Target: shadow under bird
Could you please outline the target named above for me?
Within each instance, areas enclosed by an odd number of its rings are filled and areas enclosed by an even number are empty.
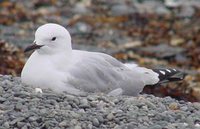
[[[181,72],[175,69],[150,69],[139,66],[135,64],[124,64],[117,60],[111,56],[103,53],[83,51],[79,50],[73,50],[71,46],[71,37],[68,31],[63,26],[56,24],[52,23],[48,23],[39,27],[35,33],[35,39],[34,43],[29,46],[25,49],[25,53],[29,51],[34,50],[34,51],[29,58],[26,63],[23,69],[21,74],[21,78],[23,83],[37,88],[46,89],[50,89],[54,91],[59,93],[64,92],[75,95],[83,95],[90,92],[94,93],[97,92],[103,92],[109,95],[116,96],[120,95],[124,95],[137,96],[143,89],[147,85],[154,85],[167,82],[174,81],[178,81],[184,79],[184,73]]]

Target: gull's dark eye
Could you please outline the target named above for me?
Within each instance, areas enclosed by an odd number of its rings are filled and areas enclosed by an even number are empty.
[[[56,39],[56,37],[54,37],[50,40],[55,41]]]

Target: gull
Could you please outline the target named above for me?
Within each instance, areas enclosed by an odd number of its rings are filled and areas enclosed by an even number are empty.
[[[55,92],[59,93],[66,92],[73,95],[84,95],[88,93],[92,93],[101,92],[114,96],[123,95],[133,96],[137,96],[143,89],[147,85],[154,85],[165,82],[183,80],[183,75],[180,71],[172,69],[150,69],[139,66],[135,64],[124,64],[119,61],[111,56],[103,53],[85,51],[72,49],[70,32],[62,26],[54,23],[48,23],[41,26],[36,30],[35,34],[35,38],[34,42],[25,49],[25,53],[29,51],[34,50],[34,51],[29,58],[26,63],[22,71],[21,76],[22,83],[36,88],[36,92],[42,93],[41,89],[50,89]]]

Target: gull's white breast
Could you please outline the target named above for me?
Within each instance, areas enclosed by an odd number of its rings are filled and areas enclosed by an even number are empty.
[[[45,55],[42,56],[40,55],[35,51],[29,58],[24,67],[22,71],[21,76],[22,82],[28,85],[30,85],[34,87],[38,87],[46,89],[48,88],[53,89],[58,92],[63,92],[59,90],[64,90],[65,85],[64,82],[65,77],[66,77],[64,73],[57,70],[53,70],[55,69],[53,63],[48,59],[51,58]]]

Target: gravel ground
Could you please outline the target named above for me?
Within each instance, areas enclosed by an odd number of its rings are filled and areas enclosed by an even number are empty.
[[[22,85],[19,78],[10,76],[6,76],[0,75],[0,125],[2,129],[8,128],[25,129],[31,129],[35,128],[40,129],[52,128],[57,129],[61,128],[80,129],[114,128],[119,129],[186,129],[196,129],[200,128],[200,103],[192,103],[175,100],[169,97],[163,98],[155,97],[151,95],[141,95],[137,97],[126,97],[128,96],[111,97],[101,94],[90,94],[84,97],[78,97],[65,94],[57,94],[49,90],[44,90],[43,93],[36,93],[34,88]]]

